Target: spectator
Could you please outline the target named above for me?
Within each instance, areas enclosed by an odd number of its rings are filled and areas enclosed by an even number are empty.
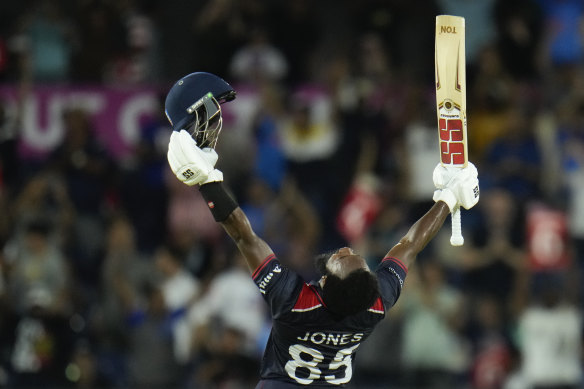
[[[192,68],[204,71],[213,71],[222,76],[229,74],[229,63],[234,52],[243,45],[251,28],[245,14],[242,9],[244,4],[235,0],[223,0],[217,1],[211,0],[204,3],[196,15],[192,24],[193,28],[191,42],[193,49]],[[256,6],[261,9],[265,7],[264,3],[254,0],[249,2],[251,7]],[[214,57],[206,54],[211,52],[215,52]]]
[[[523,202],[542,195],[540,187],[539,176],[541,172],[541,150],[534,133],[534,124],[533,117],[519,108],[509,110],[501,136],[494,141],[486,152],[483,167],[483,174],[486,189],[489,185],[503,188],[511,192],[513,197]]]
[[[114,3],[120,9],[116,12],[122,17],[125,33],[125,49],[112,58],[105,70],[104,81],[116,85],[123,84],[132,85],[158,81],[160,73],[160,58],[158,30],[154,19],[139,4],[145,3],[130,0],[122,2]]]
[[[384,250],[391,242],[395,242],[401,236],[403,236],[406,225],[408,210],[405,204],[393,200],[391,192],[385,187],[385,196],[380,197],[388,199],[387,203],[383,203],[379,213],[368,230],[364,240],[364,249],[368,263],[374,264],[376,259],[385,254]]]
[[[479,295],[470,302],[477,309],[473,309],[473,316],[470,321],[470,338],[473,344],[473,360],[471,368],[472,379],[472,387],[478,389],[494,389],[501,388],[512,369],[513,355],[507,327],[505,329],[506,318],[499,300],[488,295]]]
[[[171,388],[179,385],[181,380],[180,369],[174,357],[173,349],[172,316],[166,308],[165,300],[162,290],[147,284],[144,288],[145,306],[138,305],[131,307],[127,314],[127,326],[125,330],[129,334],[128,363],[129,387],[139,389]]]
[[[316,48],[319,43],[322,34],[319,27],[318,14],[314,9],[315,4],[307,0],[298,0],[291,2],[286,2],[280,3],[276,10],[273,25],[279,28],[272,28],[274,41],[275,46],[281,49],[289,65],[286,79],[288,85],[295,86],[313,80],[312,72]],[[294,34],[290,34],[289,31],[294,31]]]
[[[152,284],[156,281],[155,272],[152,265],[136,250],[134,226],[123,217],[113,218],[108,227],[105,251],[100,271],[98,293],[87,313],[91,335],[96,343],[96,352],[100,374],[106,382],[113,386],[119,387],[128,384],[126,369],[126,350],[129,341],[126,324],[126,317],[129,311],[135,307],[141,307],[145,304],[143,298],[138,292],[144,285]]]
[[[230,62],[230,74],[237,80],[242,82],[261,85],[265,82],[275,82],[282,81],[285,77],[288,71],[288,63],[282,52],[271,43],[268,33],[260,28],[256,28],[251,32],[249,41],[235,53]]]
[[[70,78],[71,60],[73,53],[77,46],[73,24],[67,17],[62,5],[48,0],[36,0],[30,9],[28,14],[23,17],[20,31],[26,42],[26,51],[31,63],[33,79],[38,82],[65,82]]]
[[[75,12],[78,21],[79,35],[79,50],[75,53],[72,79],[79,82],[98,83],[104,81],[107,69],[114,58],[125,50],[125,42],[123,38],[125,29],[120,16],[108,2],[98,1],[78,2]]]
[[[97,262],[104,236],[104,225],[102,217],[106,209],[107,203],[107,195],[110,189],[111,180],[115,173],[114,165],[108,152],[101,143],[94,130],[89,113],[81,108],[70,108],[63,113],[65,135],[63,141],[49,156],[47,164],[49,171],[63,180],[69,197],[76,211],[76,216],[72,229],[74,235],[68,250],[70,256],[74,261],[73,267],[78,276],[89,282],[95,282],[90,278],[97,274]]]
[[[283,253],[282,257],[288,265],[307,276],[311,276],[312,266],[306,259],[314,255],[316,247],[321,231],[321,223],[316,217],[314,208],[292,180],[285,180],[278,192],[273,191],[262,179],[252,177],[248,182],[242,208],[249,212],[251,225],[265,234],[266,240],[275,247],[281,249]]]
[[[497,26],[497,47],[506,70],[516,79],[528,82],[538,80],[540,75],[538,52],[543,34],[543,20],[544,16],[537,0],[522,0],[511,2],[497,0],[494,9],[495,22]]]
[[[507,304],[505,310],[512,309],[510,296],[516,291],[516,287],[525,267],[524,236],[525,227],[523,217],[523,210],[511,193],[505,190],[496,189],[483,192],[481,196],[481,205],[477,208],[482,214],[477,219],[474,230],[466,235],[464,250],[458,253],[459,263],[453,263],[461,272],[462,288],[468,293],[479,295],[487,294],[496,298],[500,304]]]
[[[571,76],[584,59],[584,52],[580,26],[584,17],[584,8],[581,2],[577,0],[567,0],[563,1],[553,0],[537,0],[544,14],[544,35],[541,39],[547,54],[544,57],[546,61],[545,66],[545,70],[550,71],[559,70],[559,75],[569,76],[563,79],[562,85],[569,82]]]
[[[285,155],[282,146],[281,133],[280,128],[284,111],[283,102],[283,92],[276,84],[268,84],[258,90],[261,99],[260,108],[256,115],[254,122],[253,133],[255,144],[255,163],[253,169],[253,173],[263,180],[275,191],[280,190],[283,181],[287,174],[287,168]]]
[[[408,387],[435,389],[457,387],[464,373],[468,368],[469,350],[461,331],[465,321],[463,296],[460,292],[448,284],[445,278],[445,271],[439,263],[431,259],[419,263],[419,273],[414,286],[410,283],[408,293],[404,295],[404,300],[401,305],[403,317],[402,360],[404,372],[405,384]]]
[[[479,54],[481,60],[478,62],[475,74],[468,79],[469,84],[468,93],[469,106],[473,106],[473,136],[469,137],[468,142],[471,154],[480,164],[485,163],[486,154],[494,142],[503,136],[508,118],[512,110],[509,106],[517,90],[516,83],[503,65],[502,60],[495,46],[486,46]]]
[[[183,347],[190,345],[191,350],[183,350],[185,356],[189,354],[195,364],[194,375],[194,386],[213,384],[218,385],[235,380],[251,384],[258,380],[259,360],[263,347],[262,341],[265,337],[265,325],[267,318],[266,307],[258,293],[256,287],[250,278],[245,260],[238,254],[234,254],[233,264],[214,278],[205,294],[189,310],[187,321],[182,323],[184,338],[180,340]]]
[[[185,253],[185,265],[194,276],[202,280],[216,271],[216,266],[221,267],[219,258],[223,256],[222,251],[217,249],[217,245],[220,241],[220,229],[210,226],[199,228],[196,221],[209,218],[207,206],[199,193],[185,190],[184,185],[177,185],[176,180],[169,180],[167,175],[165,178],[169,196],[168,200],[166,217],[168,240],[169,244]]]
[[[183,265],[183,256],[181,252],[169,246],[162,246],[156,251],[154,261],[157,269],[161,276],[161,281],[160,288],[164,302],[165,309],[172,315],[178,318],[197,297],[200,289],[199,281],[192,276]]]
[[[417,91],[416,87],[405,90],[397,78],[397,72],[390,53],[379,34],[367,33],[360,36],[354,48],[360,55],[354,55],[352,50],[327,66],[327,79],[331,89],[335,112],[338,112],[341,140],[336,156],[355,173],[373,173],[394,182],[401,178],[398,163],[403,157],[399,131],[404,126],[408,125],[405,121],[410,108],[410,91]],[[354,175],[345,175],[345,179],[352,183]],[[416,109],[420,108],[416,103]]]
[[[30,222],[40,218],[48,221],[54,226],[56,239],[61,248],[66,247],[67,241],[71,233],[71,228],[73,224],[76,211],[69,197],[64,183],[59,177],[55,177],[48,174],[39,173],[28,180],[22,190],[15,199],[14,204],[14,208],[9,213],[13,222],[14,233],[19,234]]]
[[[582,313],[580,308],[566,298],[564,286],[565,282],[565,275],[559,274],[539,274],[532,278],[535,298],[520,316],[518,325],[519,339],[519,347],[521,354],[523,376],[530,386],[537,389],[556,388],[580,388],[582,381],[581,354],[582,340]]]
[[[564,203],[568,220],[570,238],[574,252],[574,256],[580,277],[584,276],[584,146],[584,129],[583,125],[584,113],[584,105],[581,103],[582,99],[575,87],[574,92],[569,95],[558,107],[556,112],[551,115],[552,148],[550,155],[553,155],[556,168],[550,175],[554,174],[558,185],[555,189],[557,203]],[[561,169],[561,176],[557,176],[557,167]],[[584,288],[580,294],[584,297]]]
[[[59,297],[51,291],[40,286],[27,290],[21,300],[24,304],[21,311],[14,317],[13,329],[11,333],[13,341],[10,357],[12,374],[8,383],[11,388],[27,388],[43,386],[49,388],[60,388],[67,385],[66,368],[72,354],[75,335],[68,324],[68,318],[65,314],[54,309],[55,305],[60,304]]]
[[[330,112],[327,100],[316,100],[312,101],[306,96],[299,95],[292,98],[288,120],[284,122],[281,128],[282,147],[288,168],[289,177],[294,180],[297,187],[316,211],[320,220],[331,222],[335,220],[336,213],[344,194],[343,189],[338,187],[334,176],[328,174],[334,161],[331,158],[338,148],[339,144],[339,133]],[[323,244],[329,248],[333,245],[332,241],[338,242],[339,238],[335,232],[335,227],[322,229],[328,232],[323,238]]]
[[[170,136],[171,131],[164,113],[163,101],[160,96],[157,108],[151,117],[147,118],[140,129],[140,137],[133,151],[122,165],[117,186],[119,188],[120,202],[119,206],[126,212],[131,221],[135,226],[138,249],[144,252],[151,253],[163,242],[167,235],[167,220],[169,189],[166,184],[165,176],[167,169],[166,145]],[[150,212],[143,212],[146,208]]]
[[[16,240],[8,245],[6,254],[8,269],[7,275],[10,300],[15,312],[22,314],[30,307],[29,298],[32,294],[36,296],[35,291],[42,291],[42,295],[45,299],[43,309],[50,313],[66,314],[71,308],[71,286],[70,271],[64,254],[53,238],[53,227],[47,220],[36,219],[29,222],[26,226],[21,241]]]

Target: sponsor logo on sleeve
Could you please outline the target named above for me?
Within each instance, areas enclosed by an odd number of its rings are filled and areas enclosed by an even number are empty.
[[[398,273],[398,272],[391,267],[388,267],[388,270],[394,275],[395,275],[398,280],[400,284],[400,288],[403,288],[403,284],[404,282],[402,278]]]
[[[266,289],[268,285],[276,273],[280,274],[282,270],[278,263],[262,280],[259,284],[258,286],[260,290],[261,293],[264,294],[266,293]]]

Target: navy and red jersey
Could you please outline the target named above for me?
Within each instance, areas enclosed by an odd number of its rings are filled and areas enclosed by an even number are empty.
[[[282,265],[274,255],[269,255],[252,275],[253,279],[269,306],[272,319],[272,327],[261,365],[261,381],[257,388],[310,386],[336,387],[343,386],[352,379],[352,362],[356,351],[361,343],[369,336],[373,329],[385,316],[386,311],[395,304],[399,296],[408,270],[402,262],[394,258],[384,258],[375,271],[379,280],[380,296],[370,308],[354,315],[339,320],[335,318],[323,303],[321,290],[317,283],[306,283],[298,273]]]

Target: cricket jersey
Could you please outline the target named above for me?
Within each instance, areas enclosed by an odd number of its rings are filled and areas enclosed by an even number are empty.
[[[384,258],[375,271],[379,281],[380,295],[371,307],[356,314],[337,320],[326,307],[322,298],[322,291],[318,283],[306,283],[298,273],[282,265],[278,259],[272,254],[264,260],[252,275],[254,281],[268,304],[272,319],[272,327],[261,364],[261,380],[257,387],[261,389],[294,387],[310,385],[312,387],[342,387],[350,381],[352,376],[352,362],[359,345],[369,336],[373,329],[385,316],[387,310],[394,305],[400,294],[407,273],[407,269],[398,258]]]

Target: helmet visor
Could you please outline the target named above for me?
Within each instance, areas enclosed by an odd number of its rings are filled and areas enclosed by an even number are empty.
[[[215,148],[219,134],[222,128],[222,121],[221,108],[219,103],[211,93],[210,92],[187,109],[187,112],[194,115],[194,120],[185,129],[189,132],[200,148],[210,147]]]

